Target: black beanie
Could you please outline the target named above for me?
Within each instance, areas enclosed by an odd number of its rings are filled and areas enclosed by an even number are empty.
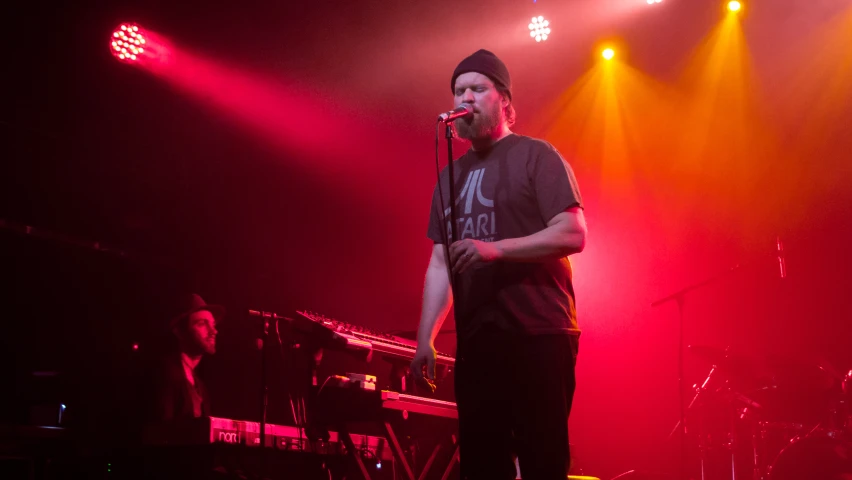
[[[476,72],[485,75],[491,79],[500,90],[505,91],[511,101],[511,83],[508,70],[504,63],[493,53],[484,49],[480,49],[460,62],[453,73],[451,81],[451,91],[455,92],[455,84],[457,77],[464,73],[471,72]]]

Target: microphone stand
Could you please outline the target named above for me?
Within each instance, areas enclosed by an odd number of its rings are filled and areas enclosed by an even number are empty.
[[[447,139],[449,196],[450,206],[450,227],[447,238],[446,253],[448,265],[450,269],[449,276],[450,284],[453,295],[453,302],[454,314],[459,311],[459,303],[460,297],[457,290],[457,278],[452,269],[455,263],[451,260],[449,248],[457,239],[457,232],[458,224],[456,200],[453,147],[453,140],[455,137],[455,129],[450,121],[445,124],[445,138]]]
[[[277,321],[284,318],[274,313],[249,310],[249,315],[260,317],[261,321],[261,334],[258,340],[258,347],[261,357],[261,393],[260,416],[259,447],[265,446],[265,439],[268,409],[268,395],[269,391],[268,384],[267,349],[270,327],[271,323],[277,332]]]
[[[451,226],[449,233],[449,245],[456,241],[457,217],[454,170],[453,145],[452,141],[455,137],[455,133],[451,123],[445,123],[445,138],[447,139],[449,191]]]

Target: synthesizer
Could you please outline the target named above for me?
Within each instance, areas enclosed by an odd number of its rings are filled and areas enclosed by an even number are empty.
[[[384,421],[389,418],[396,418],[400,415],[407,420],[412,413],[434,419],[438,417],[453,420],[458,420],[457,403],[417,395],[413,395],[389,390],[363,389],[358,383],[341,376],[333,376],[326,381],[317,394],[317,405],[320,417],[333,423],[340,420]]]
[[[328,440],[309,440],[303,428],[271,424],[265,424],[265,446],[279,450],[296,451],[330,455],[342,455],[346,453],[346,448],[343,441],[337,432],[329,431]],[[217,417],[207,417],[202,420],[202,431],[198,438],[199,443],[240,445],[252,447],[260,446],[260,423]],[[392,454],[384,438],[349,433],[352,442],[359,450],[373,452],[379,458],[383,460],[391,460]]]
[[[292,321],[294,328],[315,336],[327,347],[353,351],[362,353],[369,359],[372,353],[376,352],[384,356],[404,360],[413,360],[417,345],[415,341],[385,333],[380,332],[326,317],[316,313],[304,311],[297,311],[297,316]],[[453,366],[456,359],[447,353],[437,352],[437,365]]]
[[[416,413],[453,419],[458,419],[458,415],[456,403],[447,401],[384,390],[381,390],[381,407],[385,409],[398,410],[403,412],[406,418],[408,412],[412,412]]]

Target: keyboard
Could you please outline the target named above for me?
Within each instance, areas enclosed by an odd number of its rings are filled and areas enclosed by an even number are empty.
[[[385,333],[378,332],[373,330],[326,317],[320,314],[304,311],[297,311],[297,316],[293,321],[295,328],[312,333],[326,340],[326,347],[350,350],[365,353],[369,357],[373,352],[377,352],[381,355],[401,359],[409,360],[413,359],[417,345],[415,341]],[[437,365],[453,366],[456,359],[447,353],[437,352]]]
[[[282,450],[307,452],[320,454],[337,455],[346,453],[345,447],[337,432],[329,431],[329,440],[309,440],[304,429],[295,427],[271,424],[266,424],[264,442],[266,447]],[[207,417],[202,420],[203,429],[207,432],[203,439],[199,437],[200,443],[242,445],[252,447],[260,446],[260,422],[255,422],[216,417]],[[376,454],[383,460],[390,460],[392,456],[384,438],[373,436],[354,434],[349,434],[355,446],[361,450],[368,450]]]
[[[381,393],[382,408],[411,412],[454,419],[458,419],[458,415],[456,403],[429,398],[400,393],[391,391],[383,390]]]

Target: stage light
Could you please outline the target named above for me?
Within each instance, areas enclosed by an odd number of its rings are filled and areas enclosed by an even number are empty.
[[[656,4],[658,4],[662,2],[662,0],[647,0],[647,4],[651,5]]]
[[[144,49],[140,46],[145,44],[145,35],[136,24],[122,24],[119,28],[115,30],[110,38],[110,51],[118,60],[132,62],[139,60],[141,55],[144,54]]]
[[[611,60],[615,55],[615,51],[611,48],[607,48],[602,51],[602,57],[607,60]]]
[[[728,4],[728,10],[732,12],[737,12],[741,10],[742,6],[742,4],[738,1],[733,0],[735,1],[730,1]]]
[[[549,25],[549,21],[545,20],[543,16],[539,16],[537,17],[533,17],[530,24],[527,26],[530,30],[530,36],[536,40],[536,42],[546,41],[551,32]]]

